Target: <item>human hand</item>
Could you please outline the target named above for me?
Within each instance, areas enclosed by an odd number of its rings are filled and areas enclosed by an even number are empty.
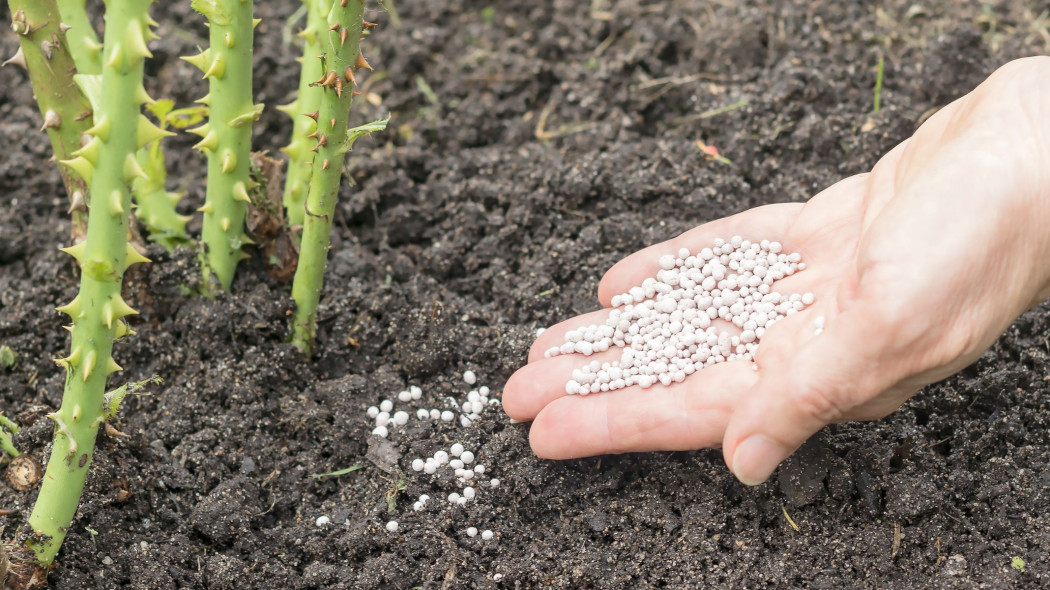
[[[644,249],[615,265],[600,282],[599,299],[604,309],[563,322],[544,332],[531,347],[528,364],[513,375],[504,389],[503,407],[514,420],[533,420],[529,439],[537,456],[560,459],[633,451],[682,450],[721,446],[729,469],[743,482],[754,486],[768,478],[778,464],[827,423],[880,418],[894,411],[921,387],[951,375],[977,359],[1019,314],[1050,295],[1050,58],[1028,58],[1005,65],[974,91],[937,112],[915,134],[881,159],[871,172],[841,181],[804,204],[769,205],[705,224],[667,242]],[[780,293],[814,292],[815,304],[778,322],[763,335],[754,364],[736,361],[706,367],[681,383],[644,389],[637,386],[585,396],[564,393],[572,371],[590,360],[617,361],[620,348],[587,357],[572,355],[543,358],[544,350],[562,343],[568,330],[606,320],[611,298],[657,273],[659,256],[685,247],[694,252],[717,239],[738,235],[750,240],[780,240],[787,252],[800,252],[808,269],[774,283]],[[815,334],[814,319],[825,317],[823,333]]]

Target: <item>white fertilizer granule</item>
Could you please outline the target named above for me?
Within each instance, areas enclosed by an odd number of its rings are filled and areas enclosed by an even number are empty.
[[[612,298],[613,309],[605,323],[580,327],[566,333],[564,344],[546,350],[546,357],[577,353],[587,356],[617,347],[623,350],[619,361],[605,362],[593,361],[574,371],[566,386],[566,393],[584,395],[615,390],[636,385],[646,388],[658,383],[665,385],[684,381],[686,377],[709,365],[734,360],[753,361],[761,339],[767,329],[783,318],[802,310],[815,301],[812,293],[785,295],[772,291],[772,283],[805,268],[800,255],[782,253],[782,244],[765,240],[755,243],[736,236],[728,240],[716,239],[712,248],[705,248],[693,256],[687,249],[660,257],[658,274],[625,293]],[[716,326],[716,320],[732,323],[738,330],[734,333]]]

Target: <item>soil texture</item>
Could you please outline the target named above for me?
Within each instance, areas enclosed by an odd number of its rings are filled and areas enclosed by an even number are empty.
[[[474,425],[413,420],[386,440],[373,437],[365,409],[415,384],[429,408],[466,394],[461,372],[471,368],[495,393],[523,361],[536,329],[596,308],[595,289],[605,269],[627,254],[709,220],[766,203],[804,200],[841,178],[865,171],[935,110],[965,93],[1011,58],[1046,53],[1050,42],[1045,2],[974,2],[612,1],[399,0],[368,12],[379,25],[363,46],[375,73],[364,74],[352,119],[357,125],[391,113],[390,129],[355,145],[337,213],[314,361],[305,363],[286,342],[291,299],[261,255],[242,265],[231,293],[212,300],[186,295],[198,281],[195,252],[150,247],[151,264],[128,274],[126,299],[138,310],[133,336],[116,347],[117,384],[159,375],[165,382],[125,402],[114,433],[101,433],[81,507],[50,578],[55,589],[280,589],[1015,588],[1050,587],[1050,371],[1050,306],[1027,312],[974,366],[925,390],[884,421],[828,427],[785,464],[768,484],[752,489],[736,483],[716,451],[636,454],[560,462],[539,461],[529,450],[527,430],[491,406]],[[72,299],[79,283],[69,259],[57,251],[69,237],[65,198],[24,72],[0,68],[0,342],[20,355],[17,367],[0,370],[0,408],[26,425],[14,441],[24,451],[46,458],[52,428],[41,416],[59,405],[65,373],[50,360],[69,346],[57,306]],[[255,148],[277,157],[291,130],[291,120],[270,107],[290,101],[298,81],[293,0],[257,2],[256,100],[267,105],[255,133]],[[152,10],[160,25],[148,71],[150,92],[187,107],[207,90],[198,72],[179,58],[206,44],[206,28],[187,2],[162,2]],[[445,502],[451,482],[411,471],[410,461],[462,441],[501,483],[462,508]],[[186,191],[186,213],[203,203],[205,165],[186,134],[168,141],[171,189]],[[0,484],[1,522],[10,533],[21,527],[37,493]],[[873,108],[879,58],[885,62],[880,111]],[[492,541],[466,535],[468,525],[495,532]],[[360,470],[325,478],[310,477],[360,464]],[[434,499],[419,513],[411,505],[424,492]],[[10,56],[16,40],[0,35],[0,50]],[[383,528],[391,518],[401,522],[397,534]],[[699,148],[715,145],[723,160]]]

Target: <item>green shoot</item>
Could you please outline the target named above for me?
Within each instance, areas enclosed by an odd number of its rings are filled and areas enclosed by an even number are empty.
[[[20,431],[19,425],[7,417],[0,413],[0,448],[11,457],[19,457],[21,454],[13,444],[12,437]]]
[[[312,474],[309,476],[319,481],[322,481],[328,478],[337,477],[348,474],[361,469],[364,467],[364,463],[358,463],[349,467],[342,469],[326,473]]]
[[[321,61],[317,58],[323,51],[320,41],[328,26],[326,18],[330,8],[330,0],[303,0],[303,8],[307,9],[307,27],[298,35],[304,39],[303,54],[297,100],[277,108],[292,117],[294,122],[291,141],[288,146],[281,149],[289,158],[283,199],[289,226],[303,226],[305,214],[305,202],[308,194],[314,159],[310,137],[317,130],[317,123],[314,119],[321,103],[322,88],[313,83],[323,74]]]
[[[878,113],[881,108],[881,96],[883,83],[884,65],[884,57],[880,55],[877,67],[876,79],[874,91],[873,110],[874,113]]]
[[[252,125],[261,113],[263,105],[254,105],[252,98],[252,66],[254,27],[252,2],[245,0],[192,0],[192,7],[209,19],[210,47],[196,56],[183,58],[203,71],[209,82],[209,94],[198,101],[209,106],[209,122],[190,131],[203,138],[195,147],[208,155],[208,166],[205,205],[199,209],[204,213],[202,235],[203,249],[201,253],[202,272],[205,292],[212,293],[219,289],[229,289],[239,262],[247,256],[241,248],[252,243],[245,233],[244,223],[247,213]]]
[[[165,190],[167,175],[161,139],[173,135],[165,130],[164,114],[173,107],[173,101],[165,100],[148,105],[148,109],[161,121],[161,132],[148,139],[143,137],[140,142],[147,146],[137,152],[137,158],[146,175],[137,179],[132,183],[133,196],[138,209],[135,215],[149,230],[150,238],[171,250],[177,245],[188,242],[185,226],[190,217],[179,215],[175,209],[182,195]],[[90,19],[86,11],[85,0],[58,0],[62,20],[71,25],[68,34],[71,54],[78,72],[78,80],[94,107],[101,92],[101,45],[91,25]],[[155,129],[151,126],[143,128]]]
[[[91,126],[91,105],[73,80],[76,69],[70,53],[55,0],[8,0],[12,16],[11,27],[19,38],[20,48],[14,57],[3,63],[19,65],[27,69],[44,123],[40,129],[48,134],[56,160],[75,161],[74,165],[60,167],[60,172],[68,194],[72,219],[72,234],[75,242],[81,241],[87,231],[87,185],[90,181],[90,161],[75,156],[83,151],[81,139]]]
[[[365,133],[385,128],[386,121],[373,123],[351,131],[347,127],[356,77],[355,72],[361,68],[371,69],[360,52],[359,42],[365,26],[363,19],[364,0],[343,0],[333,4],[327,18],[328,24],[321,36],[323,54],[321,58],[323,74],[316,83],[323,90],[319,111],[316,115],[317,126],[314,164],[306,206],[299,261],[293,282],[292,295],[297,307],[293,322],[292,343],[308,357],[312,353],[316,332],[316,316],[330,241],[330,234],[346,153],[352,146],[353,140]]]
[[[92,25],[86,9],[86,0],[57,0],[62,22],[70,27],[67,33],[68,45],[78,72],[82,74],[96,75],[102,72],[102,45]]]
[[[92,203],[85,242],[63,250],[75,258],[81,270],[80,292],[72,302],[58,309],[73,319],[71,354],[56,361],[68,371],[60,410],[48,415],[55,423],[54,443],[39,495],[28,522],[33,532],[27,543],[42,565],[50,564],[57,553],[75,515],[93,453],[97,431],[104,420],[103,409],[107,376],[121,369],[112,359],[113,342],[130,332],[121,318],[136,312],[121,298],[122,276],[130,264],[147,261],[126,242],[131,204],[130,182],[143,173],[135,156],[143,138],[154,137],[160,131],[140,115],[141,104],[152,102],[142,86],[144,60],[151,55],[145,42],[152,37],[147,0],[106,0],[107,24],[103,54],[101,93],[90,132],[92,138],[76,156],[90,181]]]

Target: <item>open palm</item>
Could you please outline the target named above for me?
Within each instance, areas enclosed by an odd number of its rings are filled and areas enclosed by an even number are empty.
[[[503,406],[513,419],[534,421],[529,438],[538,456],[558,459],[631,451],[691,449],[722,446],[730,469],[745,483],[758,483],[813,433],[830,422],[879,418],[895,410],[920,387],[958,371],[978,357],[1019,313],[1046,297],[1050,241],[1044,228],[1050,217],[1050,176],[1043,172],[1050,144],[1050,101],[1033,89],[1050,87],[1050,59],[1032,58],[1006,65],[972,93],[941,110],[910,138],[881,159],[872,172],[843,180],[803,204],[773,204],[702,225],[671,240],[636,253],[611,268],[598,287],[603,309],[566,321],[544,332],[532,347],[528,364],[513,375],[504,390]],[[565,384],[585,360],[616,361],[621,351],[617,348],[589,357],[571,355],[543,358],[543,351],[562,342],[567,330],[606,320],[611,297],[657,274],[659,257],[684,247],[694,252],[720,238],[738,235],[753,240],[782,241],[785,251],[801,253],[807,269],[773,284],[779,293],[815,293],[815,304],[778,322],[764,334],[754,363],[735,361],[709,366],[680,383],[644,389],[638,386],[587,396],[566,395]],[[816,335],[813,322],[823,316],[826,328]]]
[[[806,204],[780,204],[757,208],[700,226],[667,242],[653,246],[632,255],[612,268],[601,281],[598,297],[604,309],[565,321],[545,331],[532,346],[528,364],[515,374],[507,384],[503,397],[505,411],[516,420],[535,420],[530,434],[534,449],[541,457],[566,458],[627,451],[691,449],[720,445],[730,415],[767,367],[770,358],[788,358],[805,342],[814,337],[814,319],[834,316],[833,301],[844,277],[848,277],[857,245],[863,178],[855,177],[834,186]],[[761,371],[754,371],[750,362],[736,361],[708,366],[681,383],[643,388],[635,386],[606,393],[584,396],[566,395],[565,386],[573,370],[591,360],[617,361],[622,351],[619,347],[588,357],[569,355],[544,358],[543,351],[563,343],[565,333],[582,325],[601,323],[608,317],[610,298],[656,274],[660,255],[686,248],[693,252],[710,245],[716,237],[728,238],[738,235],[756,242],[763,239],[781,241],[788,252],[800,252],[808,267],[804,271],[776,282],[773,289],[782,293],[813,292],[817,302],[801,312],[782,319],[764,334],[755,363]]]

